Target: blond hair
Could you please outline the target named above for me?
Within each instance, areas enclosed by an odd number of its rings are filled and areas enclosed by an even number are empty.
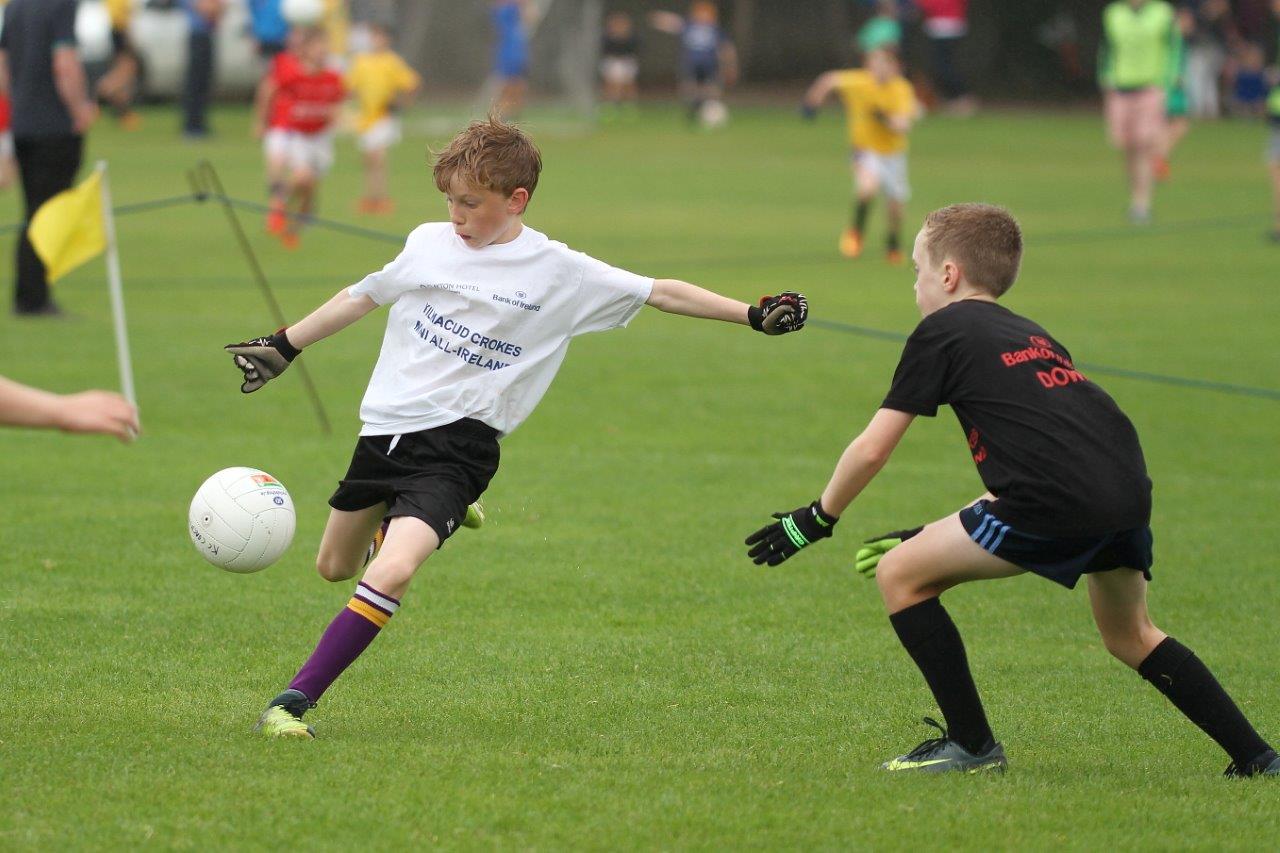
[[[531,196],[536,188],[542,165],[540,153],[532,141],[517,126],[505,122],[494,114],[486,119],[475,121],[454,137],[448,145],[436,155],[433,171],[435,186],[446,194],[455,176],[472,187],[499,192],[508,197],[517,189],[523,187]]]
[[[1009,290],[1018,274],[1023,247],[1021,230],[1013,216],[1005,209],[994,205],[975,203],[961,203],[935,210],[926,216],[923,227],[926,253],[934,267],[948,259],[958,264],[966,280],[971,284],[999,297]]]

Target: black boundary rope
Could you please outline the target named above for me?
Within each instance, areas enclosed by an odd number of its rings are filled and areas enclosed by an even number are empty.
[[[271,209],[265,204],[228,196],[211,164],[203,160],[187,175],[194,191],[190,194],[114,207],[115,215],[122,216],[190,203],[217,202],[222,205],[248,263],[272,311],[277,324],[283,326],[286,322],[234,210],[239,209],[255,213],[266,213]],[[1176,221],[1139,230],[1127,229],[1087,228],[1040,235],[1027,240],[1033,245],[1058,245],[1239,227],[1260,220],[1257,215],[1237,215],[1207,219]],[[1081,369],[1092,373],[1175,387],[1276,401],[1280,401],[1280,390],[1136,370],[1093,363],[1078,363]],[[308,215],[302,220],[309,225],[352,236],[397,245],[403,245],[403,235]],[[807,324],[826,330],[876,340],[901,343],[908,338],[904,334],[825,319],[810,319]],[[325,434],[329,432],[329,422],[314,386],[304,369],[304,381]],[[815,262],[812,253],[789,259],[776,255],[760,258],[761,262]],[[0,235],[21,231],[25,222],[0,226]],[[711,259],[682,259],[680,263],[694,265],[724,261],[723,257]],[[740,265],[745,259],[737,255],[732,261]]]

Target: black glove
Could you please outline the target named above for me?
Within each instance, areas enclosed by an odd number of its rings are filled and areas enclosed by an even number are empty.
[[[807,299],[800,293],[787,291],[775,296],[762,296],[757,306],[749,306],[748,311],[748,321],[752,328],[769,335],[779,335],[800,330],[806,322],[808,310]]]
[[[289,343],[283,328],[272,335],[254,339],[237,344],[228,345],[223,348],[233,355],[236,366],[243,370],[244,380],[241,387],[242,393],[252,393],[283,372],[301,351]]]
[[[806,121],[813,121],[817,116],[819,111],[818,108],[813,106],[806,102],[802,102],[799,109],[801,118]]]
[[[775,522],[763,527],[747,537],[744,544],[751,546],[747,556],[757,565],[778,565],[805,547],[820,539],[830,537],[838,517],[829,516],[821,507],[818,500],[809,505],[786,513],[774,513]]]

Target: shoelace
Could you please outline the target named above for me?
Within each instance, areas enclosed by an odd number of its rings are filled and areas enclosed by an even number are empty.
[[[949,740],[947,729],[932,717],[922,717],[923,722],[937,729],[941,733],[940,737],[925,740],[905,756],[908,759],[915,760],[929,757],[947,744]]]

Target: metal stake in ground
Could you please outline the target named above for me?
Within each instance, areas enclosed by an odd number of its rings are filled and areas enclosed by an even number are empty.
[[[213,199],[219,202],[224,211],[226,218],[278,328],[286,325],[287,321],[234,209],[212,164],[203,160],[187,175],[197,200]],[[295,366],[317,416],[322,432],[327,435],[331,433],[331,425],[321,399],[304,362],[298,361]]]

